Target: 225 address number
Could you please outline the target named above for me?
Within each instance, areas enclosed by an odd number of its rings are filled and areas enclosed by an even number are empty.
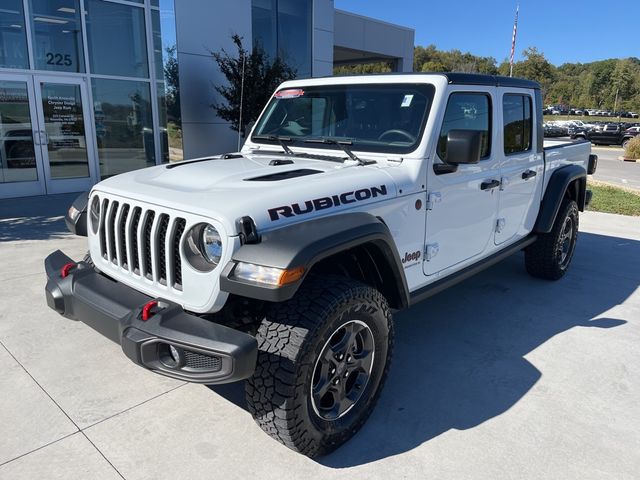
[[[46,63],[49,65],[58,65],[71,66],[73,62],[70,55],[68,54],[63,55],[58,53],[46,53]]]

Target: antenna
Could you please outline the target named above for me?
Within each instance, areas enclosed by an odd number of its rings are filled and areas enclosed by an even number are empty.
[[[239,152],[240,150],[242,126],[243,114],[243,105],[244,87],[245,73],[245,69],[246,55],[243,49],[242,58],[242,72],[241,81],[240,104],[239,119],[238,128],[238,132],[237,151]]]
[[[516,44],[517,30],[519,10],[519,2],[517,5],[513,31],[512,37],[512,41],[510,57],[510,69],[509,76],[512,77],[513,75],[513,70],[515,50]]]

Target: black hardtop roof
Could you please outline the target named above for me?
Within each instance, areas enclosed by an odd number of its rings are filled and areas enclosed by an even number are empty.
[[[352,75],[356,77],[381,76],[391,75],[406,76],[435,75],[441,75],[447,78],[449,84],[456,85],[475,85],[484,86],[507,87],[536,89],[540,89],[540,83],[524,79],[501,76],[469,73],[460,73],[450,72],[446,73],[440,72],[387,72],[385,73],[379,73],[364,75]],[[350,74],[343,77],[352,77]]]
[[[524,79],[501,76],[463,73],[444,73],[450,84],[467,85],[481,85],[501,87],[512,87],[536,89],[540,89],[540,84],[537,82]]]

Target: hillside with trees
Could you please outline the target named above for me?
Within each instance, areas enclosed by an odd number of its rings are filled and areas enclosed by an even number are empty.
[[[617,100],[617,110],[640,112],[640,58],[611,59],[582,64],[578,63],[569,63],[556,67],[545,58],[544,54],[534,47],[524,50],[522,59],[514,64],[514,76],[538,81],[541,85],[545,96],[545,104],[562,104],[574,107],[613,110]],[[506,60],[499,64],[494,57],[483,57],[456,50],[446,51],[438,50],[435,45],[417,46],[414,51],[414,72],[459,72],[509,75],[509,64]],[[337,75],[391,72],[391,66],[386,63],[336,67],[334,73]]]

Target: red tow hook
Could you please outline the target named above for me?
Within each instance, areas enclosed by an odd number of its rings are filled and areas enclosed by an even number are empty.
[[[72,262],[69,262],[62,267],[60,273],[62,279],[66,278],[71,270],[76,267],[76,264]]]
[[[144,321],[146,321],[153,316],[155,312],[151,310],[158,306],[158,302],[157,300],[153,300],[148,302],[147,302],[142,309],[141,318]]]

